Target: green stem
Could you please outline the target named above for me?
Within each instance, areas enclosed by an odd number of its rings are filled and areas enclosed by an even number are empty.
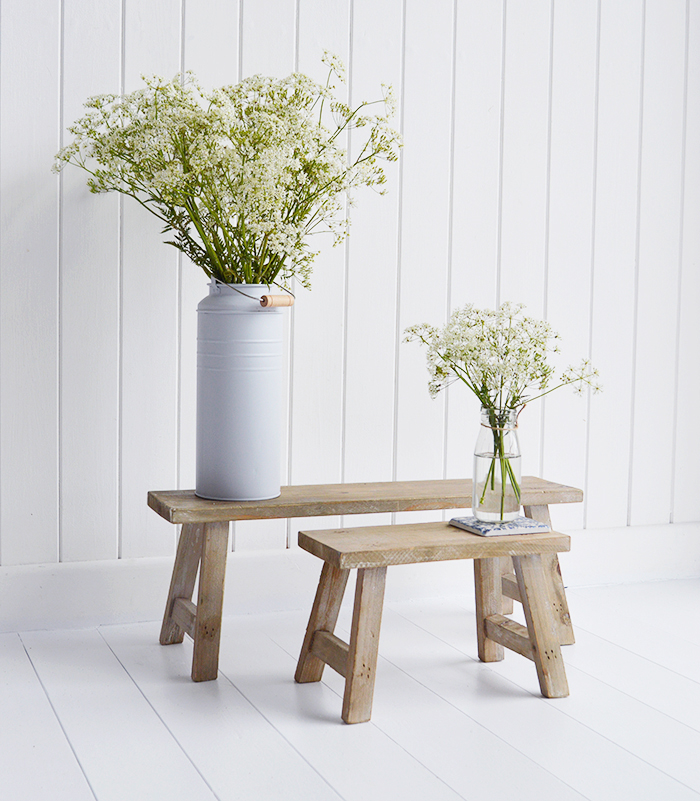
[[[493,481],[495,469],[495,456],[490,463],[489,470],[484,481],[484,486],[482,494],[479,500],[479,505],[483,504],[485,499],[486,493],[488,488],[489,480],[491,480],[493,490]]]
[[[521,494],[520,486],[509,457],[506,453],[505,434],[505,417],[497,414],[493,408],[489,408],[489,424],[492,430],[493,440],[493,456],[486,475],[481,495],[478,501],[479,505],[483,504],[488,490],[495,491],[495,482],[496,462],[500,467],[500,479],[501,483],[499,503],[501,520],[505,514],[507,486],[509,482],[513,490],[515,499],[519,507]]]

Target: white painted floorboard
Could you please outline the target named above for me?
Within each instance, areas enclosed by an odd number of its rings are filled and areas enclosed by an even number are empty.
[[[22,634],[22,639],[70,743],[96,797],[102,801],[123,801],[127,799],[186,798],[198,801],[211,801],[214,795],[169,731],[155,713],[147,698],[124,670],[97,630],[82,631],[34,632]]]
[[[0,798],[50,799],[57,801],[81,801],[94,798],[90,788],[31,663],[18,634],[0,634],[0,788]]]
[[[219,799],[320,799],[337,799],[338,795],[304,759],[293,742],[289,742],[246,698],[237,687],[223,677],[214,682],[195,683],[190,680],[192,650],[191,646],[163,648],[157,644],[158,627],[151,624],[136,626],[104,627],[101,632],[119,660],[144,693],[163,722],[208,781]]]
[[[700,580],[569,590],[577,643],[563,649],[571,695],[563,700],[541,698],[533,663],[508,651],[500,664],[478,662],[472,597],[387,605],[380,640],[380,657],[372,722],[348,727],[340,721],[343,680],[328,667],[320,684],[295,685],[292,677],[307,615],[299,612],[231,617],[224,620],[219,680],[195,685],[190,679],[192,643],[164,648],[158,644],[158,622],[76,631],[34,632],[0,635],[0,798],[27,801],[191,801],[201,799],[343,801],[455,801],[475,798],[614,801],[700,800],[700,661],[692,659],[699,642],[700,584]],[[339,634],[347,634],[350,609],[345,605],[339,623]]]

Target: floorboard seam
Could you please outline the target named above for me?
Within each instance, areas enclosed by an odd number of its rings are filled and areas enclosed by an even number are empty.
[[[23,639],[21,633],[17,633],[28,660],[36,676],[59,726],[73,755],[80,770],[93,797],[98,801],[97,796],[84,767],[74,747],[59,715],[58,714],[46,687]]]
[[[382,654],[380,648],[379,661],[388,663],[404,675],[447,704],[457,712],[470,720],[477,726],[495,737],[517,753],[564,785],[580,795],[584,799],[591,801],[572,786],[514,746],[454,704],[450,700],[445,698]],[[461,798],[468,800],[431,769],[412,754],[377,723],[373,719],[370,723],[380,730],[387,738],[393,742]],[[336,630],[341,632],[348,638],[350,633],[342,626],[338,626]],[[324,682],[324,686],[341,698],[334,688]],[[277,646],[294,658],[285,648],[270,637]],[[454,648],[450,643],[447,643],[429,632],[428,633],[448,646]],[[458,649],[454,649],[459,653],[464,655],[478,663],[479,662]],[[413,625],[422,630],[427,631],[406,618],[402,618]]]
[[[662,669],[696,684],[700,684],[700,679],[697,679],[684,673],[681,673],[666,664],[661,663],[637,651],[616,642],[596,632],[585,626],[577,625],[576,628],[613,646],[621,649],[637,658],[645,661]]]
[[[342,801],[348,801],[339,792],[317,768],[306,757],[274,724],[246,693],[243,689],[239,686],[224,672],[221,669],[218,674],[225,679],[268,724],[288,745],[319,777]],[[272,638],[268,638],[276,645],[278,645]]]
[[[413,754],[408,751],[403,745],[396,740],[386,731],[373,720],[367,723],[374,726],[385,736],[405,753],[454,793],[465,801],[469,801],[453,787],[432,770]],[[266,635],[279,648],[293,659],[297,658],[292,654],[282,645],[269,635]],[[339,693],[331,686],[322,680],[323,685],[341,700],[343,696]],[[344,631],[346,638],[349,638],[349,632],[345,631],[339,626],[339,631]],[[329,666],[328,670],[333,670]],[[380,653],[380,660],[382,658]]]
[[[666,776],[680,785],[695,793],[699,792],[695,788],[687,784],[671,774],[648,761],[639,755],[597,730],[573,716],[560,707],[554,706],[552,707],[558,712],[565,715],[579,725],[585,728],[629,754],[633,757],[639,760],[653,769]],[[643,704],[649,708],[664,715],[675,722],[688,728],[692,731],[697,731],[682,721],[679,721],[661,710],[658,710],[650,704],[635,698],[613,686],[608,684],[595,676],[589,674],[585,671],[570,664],[571,668],[584,674],[590,676],[593,680],[598,681],[607,686],[611,687],[614,691],[619,692],[637,702]],[[409,618],[401,614],[401,612],[394,608],[392,611],[397,614],[409,623],[437,639],[441,642],[457,651],[457,652],[478,663],[478,660],[452,643],[446,641],[413,621]],[[536,696],[536,694],[532,693],[522,686],[508,677],[503,675],[497,671],[491,671],[501,678],[523,689],[531,695]],[[599,635],[594,634],[586,629],[579,626],[576,627],[581,630],[598,637],[606,642],[610,643],[610,641]],[[643,659],[654,664],[659,664],[651,660],[647,659],[647,658],[632,651],[630,651],[635,657]],[[497,734],[476,721],[474,722],[478,725],[482,726],[493,735],[502,739]],[[412,677],[412,678],[432,692],[431,688],[424,685],[419,680]],[[511,747],[512,747],[517,751],[519,750],[506,741],[503,741]],[[551,774],[561,781],[563,781],[555,774]],[[536,764],[546,770],[547,769],[542,766],[538,763],[534,763]],[[400,666],[394,665],[397,669],[401,670]],[[669,669],[660,664],[660,668]],[[462,711],[465,714],[459,707],[455,707],[458,711]],[[467,715],[470,719],[474,720],[471,716]],[[687,678],[681,674],[675,674]],[[446,699],[442,699],[449,703],[451,703]],[[522,755],[529,759],[526,754]],[[614,642],[610,644],[616,645]],[[386,661],[390,661],[385,658]],[[694,680],[690,679],[688,680],[692,681]],[[486,669],[491,669],[487,667]]]
[[[172,739],[200,777],[213,796],[218,801],[222,801],[197,765],[170,728],[142,689],[106,639],[103,635],[99,627],[97,632],[114,657],[153,712],[160,721]]]

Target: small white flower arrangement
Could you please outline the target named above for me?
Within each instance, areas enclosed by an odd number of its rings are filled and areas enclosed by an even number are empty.
[[[519,479],[508,457],[505,436],[526,404],[565,386],[571,386],[581,394],[588,385],[599,392],[598,372],[586,359],[577,367],[569,367],[554,381],[554,369],[547,361],[549,355],[558,352],[558,336],[547,322],[526,316],[522,312],[524,305],[505,302],[497,310],[479,309],[470,304],[454,311],[442,330],[427,324],[408,327],[405,332],[405,341],[418,341],[427,347],[427,362],[429,373],[429,392],[433,397],[456,380],[462,381],[478,398],[493,435],[493,448],[483,484],[475,493],[475,505],[483,503],[488,489],[499,494],[501,517],[508,494],[519,507],[520,495]]]
[[[333,76],[343,80],[343,67],[338,59],[326,53],[329,76],[324,86],[297,72],[281,80],[258,76],[206,93],[190,73],[167,82],[159,78],[144,78],[145,87],[126,95],[99,95],[86,101],[87,113],[68,129],[75,139],[56,155],[55,171],[71,163],[89,172],[88,187],[94,194],[115,191],[132,197],[164,223],[164,232],[173,232],[170,244],[182,251],[210,277],[224,283],[287,284],[293,276],[308,287],[312,262],[317,254],[309,248],[308,235],[328,230],[334,235],[335,245],[345,237],[349,226],[342,199],[358,186],[374,186],[381,191],[386,179],[381,160],[397,160],[401,137],[388,125],[395,108],[390,88],[385,87],[382,100],[360,103],[354,110],[334,97]],[[351,128],[360,131],[353,138],[354,157],[349,160],[341,139]],[[382,105],[383,114],[367,114],[369,106]]]
[[[505,302],[497,310],[479,309],[470,304],[454,311],[442,330],[427,324],[412,326],[405,330],[405,341],[419,341],[428,347],[427,360],[430,377],[429,392],[434,397],[456,379],[463,381],[486,408],[515,410],[520,411],[525,404],[564,386],[571,385],[580,393],[589,385],[597,392],[600,388],[596,381],[599,374],[585,359],[578,368],[570,367],[562,373],[556,386],[549,387],[554,371],[547,361],[548,354],[560,352],[557,343],[559,336],[547,322],[522,315],[524,305]]]

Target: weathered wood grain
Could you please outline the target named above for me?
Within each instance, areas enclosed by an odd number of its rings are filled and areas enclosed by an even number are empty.
[[[488,617],[484,620],[484,628],[488,639],[518,653],[527,658],[534,661],[533,650],[529,637],[527,628],[519,623],[502,615],[495,614]]]
[[[521,600],[516,578],[514,574],[502,575],[502,594],[515,601],[521,602]]]
[[[569,645],[574,644],[575,638],[561,572],[560,563],[556,554],[545,555],[542,560],[545,571],[550,579],[550,596],[556,624],[559,631],[559,640],[561,645]],[[525,516],[546,524],[552,526],[550,511],[548,505],[524,505],[524,512]]]
[[[511,577],[515,582],[512,560],[510,557],[500,557],[500,566],[501,572],[504,577]],[[514,609],[513,602],[513,597],[506,593],[504,588],[502,598],[502,614],[507,615],[512,614]]]
[[[327,664],[341,676],[346,677],[348,660],[349,645],[330,632],[321,630],[316,632],[313,637],[311,647],[311,653],[325,664]]]
[[[192,679],[196,682],[214,680],[217,676],[225,574],[229,527],[228,522],[206,523],[204,528],[195,627]]]
[[[283,487],[279,498],[262,501],[232,502],[207,500],[196,497],[193,490],[181,491],[152,491],[148,493],[148,506],[171,523],[211,522],[218,521],[285,518],[390,512],[470,508],[472,504],[472,479],[439,480],[306,485]],[[539,506],[554,503],[577,503],[583,500],[582,490],[533,477],[524,477],[522,481],[522,504],[529,506]]]
[[[488,636],[486,622],[490,617],[499,615],[502,605],[501,578],[499,558],[474,559],[474,571],[478,654],[481,661],[490,662],[501,661],[504,657],[503,645]]]
[[[389,565],[460,559],[475,559],[535,553],[554,553],[570,550],[570,536],[556,532],[538,533],[497,537],[484,537],[459,529],[444,522],[422,523],[300,532],[298,539],[300,547],[341,569],[364,568]]]
[[[172,619],[187,635],[194,639],[195,633],[196,614],[197,610],[196,605],[190,600],[182,598],[176,598],[173,607]]]
[[[371,569],[359,569],[354,604],[354,609],[346,671],[347,671],[342,713],[343,722],[350,724],[369,721],[371,713],[378,655],[378,643],[381,623],[387,566],[385,566]]]
[[[513,559],[531,645],[541,691],[544,696],[550,698],[566,697],[569,692],[558,636],[558,631],[551,608],[549,588],[550,581],[544,570],[539,553],[525,556],[518,556]]]
[[[160,642],[163,646],[183,642],[185,630],[175,620],[173,616],[175,601],[180,598],[191,600],[201,557],[204,524],[185,524],[182,529],[179,540],[177,551],[160,637]]]
[[[349,574],[349,570],[342,570],[327,563],[324,563],[300,655],[295,675],[295,680],[300,683],[320,681],[326,661],[321,654],[311,652],[314,639],[314,635],[320,631],[325,631],[332,634],[334,630],[345,590]]]

